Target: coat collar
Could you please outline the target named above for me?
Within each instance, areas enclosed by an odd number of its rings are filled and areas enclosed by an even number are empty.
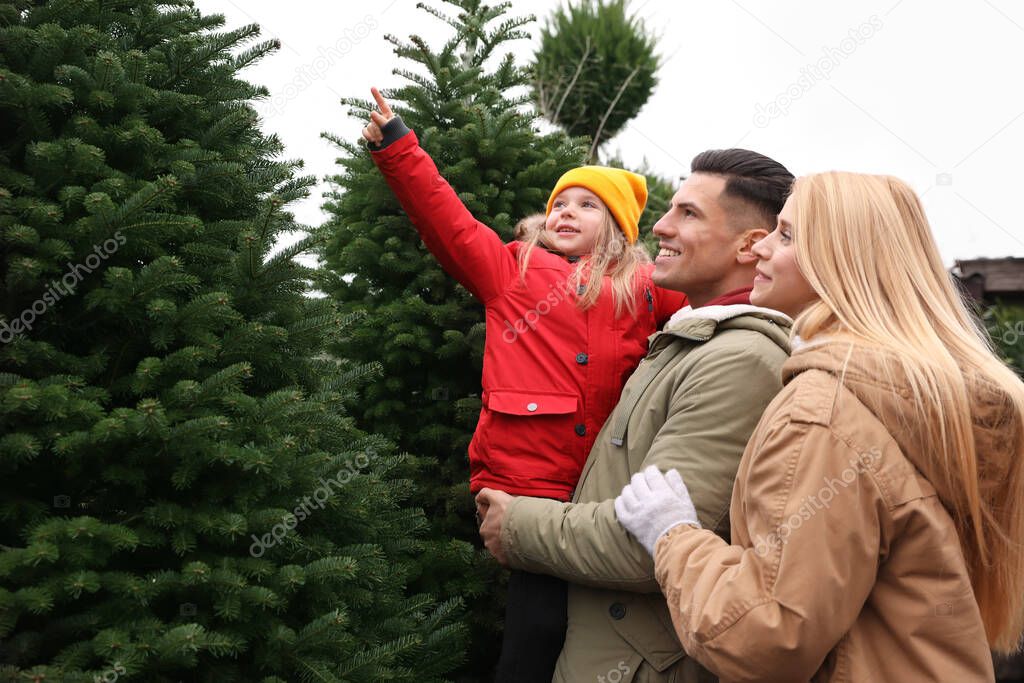
[[[657,332],[649,337],[650,349],[652,353],[673,338],[678,337],[699,342],[705,342],[711,339],[720,328],[737,329],[748,329],[762,333],[769,338],[788,353],[790,352],[789,336],[793,322],[787,315],[775,310],[748,304],[717,305],[694,308],[687,306],[676,312],[665,325],[663,331]]]
[[[673,314],[665,326],[666,332],[669,328],[684,327],[693,321],[708,320],[718,323],[744,315],[754,315],[758,317],[791,327],[793,323],[792,319],[784,313],[771,309],[748,304],[734,304],[730,305],[714,305],[695,308],[688,306],[682,308]]]

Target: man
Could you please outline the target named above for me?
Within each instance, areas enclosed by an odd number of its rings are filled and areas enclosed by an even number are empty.
[[[675,635],[666,604],[655,579],[650,554],[617,523],[613,501],[634,474],[653,464],[660,470],[677,469],[687,483],[703,526],[729,539],[728,513],[734,476],[745,445],[765,408],[781,387],[780,369],[789,352],[790,319],[781,313],[748,305],[757,262],[751,247],[772,230],[794,177],[780,164],[752,151],[734,149],[703,152],[692,161],[691,173],[675,195],[668,211],[653,228],[661,244],[653,277],[657,285],[686,293],[692,306],[681,309],[651,340],[648,354],[626,384],[617,405],[599,433],[570,503],[511,495],[484,488],[476,499],[484,517],[480,532],[493,556],[510,568],[556,576],[569,581],[568,630],[553,680],[558,682],[699,681],[717,680],[686,656]]]

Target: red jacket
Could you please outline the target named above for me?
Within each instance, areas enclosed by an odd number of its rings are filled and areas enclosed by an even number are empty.
[[[636,293],[640,303],[636,320],[626,310],[615,320],[610,277],[606,277],[598,303],[584,312],[576,304],[574,292],[566,292],[566,284],[576,266],[574,257],[565,258],[540,248],[533,250],[523,284],[519,277],[517,255],[521,242],[503,243],[498,234],[472,217],[420,145],[411,131],[372,156],[425,243],[443,267],[485,305],[486,335],[482,379],[482,405],[479,421],[469,447],[472,492],[487,486],[514,494],[569,500],[598,431],[619,399],[621,389],[646,352],[648,337],[686,302],[684,294],[653,286],[650,277],[653,265],[644,267]]]

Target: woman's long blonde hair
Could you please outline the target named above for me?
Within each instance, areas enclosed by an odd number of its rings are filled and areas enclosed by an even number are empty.
[[[1018,648],[1024,623],[1024,383],[997,357],[987,334],[970,311],[944,267],[919,198],[907,184],[893,177],[833,172],[800,177],[793,186],[796,255],[804,276],[820,297],[797,318],[793,331],[806,340],[819,334],[838,335],[890,351],[890,368],[907,377],[918,414],[905,417],[922,421],[915,427],[924,437],[924,474],[941,494],[957,526],[960,541],[991,648],[1005,652]],[[996,405],[996,421],[984,424],[988,436],[976,443],[972,411],[979,396]]]
[[[584,310],[596,304],[599,298],[604,276],[610,276],[615,318],[620,317],[624,307],[634,319],[638,302],[637,282],[641,265],[650,263],[652,259],[641,242],[630,244],[609,211],[604,207],[604,218],[591,253],[581,258],[565,286],[565,291],[575,291],[580,283],[585,281],[584,291],[577,298],[577,305]],[[524,281],[532,251],[539,245],[543,248],[554,249],[548,240],[546,227],[542,222],[538,229],[528,232],[523,237],[524,244],[518,250],[518,261],[520,277]]]

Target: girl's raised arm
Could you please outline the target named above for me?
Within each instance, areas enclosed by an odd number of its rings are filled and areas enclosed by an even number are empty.
[[[369,144],[374,161],[428,248],[444,269],[485,304],[503,293],[516,275],[517,264],[514,255],[495,232],[474,218],[439,172],[431,157],[419,146],[417,137],[393,112],[378,90],[373,87],[372,92],[380,111],[371,111],[371,120],[363,130],[363,136]]]

